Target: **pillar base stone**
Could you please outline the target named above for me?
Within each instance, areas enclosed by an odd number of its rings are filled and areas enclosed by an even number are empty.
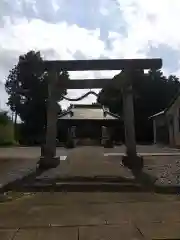
[[[122,161],[123,165],[128,168],[132,170],[137,170],[141,171],[142,170],[144,166],[144,162],[143,157],[139,156],[123,156]]]
[[[49,157],[41,156],[40,159],[37,164],[37,168],[43,170],[44,170],[52,168],[56,168],[60,163],[60,158],[58,157]]]

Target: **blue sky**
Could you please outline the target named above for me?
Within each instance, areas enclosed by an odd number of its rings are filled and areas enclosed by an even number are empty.
[[[17,61],[19,55],[33,49],[41,51],[44,59],[77,59],[110,58],[132,58],[163,57],[163,70],[165,74],[175,74],[180,77],[180,32],[177,25],[180,21],[180,0],[0,0],[0,108],[6,108],[7,95],[4,90],[4,82],[8,72]],[[116,72],[77,72],[70,76],[75,78],[92,77],[112,77]],[[87,90],[69,91],[68,96],[76,96]],[[95,101],[95,97],[90,97],[82,102],[86,102],[84,103]],[[67,107],[67,102],[63,102],[63,106]]]

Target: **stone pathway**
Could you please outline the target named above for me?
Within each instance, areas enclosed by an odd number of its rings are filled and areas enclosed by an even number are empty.
[[[138,155],[143,157],[147,157],[150,156],[148,157],[155,156],[180,156],[180,152],[162,152],[152,153],[148,152],[144,153],[145,152],[141,152],[139,153],[138,154]],[[111,156],[119,156],[121,157],[127,155],[124,153],[114,153],[108,152],[110,153],[104,153],[105,158],[106,157]]]
[[[41,152],[40,147],[8,147],[2,148],[1,146],[0,151],[0,158],[18,158],[22,159],[27,158],[39,158]],[[154,145],[137,145],[137,151],[140,155],[142,153],[147,155],[158,154],[179,155],[180,153],[180,149],[169,148],[167,147],[162,147]],[[81,147],[74,148],[79,151],[85,149],[89,151],[95,150],[96,152],[98,148],[101,152],[107,153],[124,154],[126,150],[124,145],[120,146],[117,146],[112,149],[106,149],[102,147],[95,146],[91,147],[85,147],[87,146]],[[57,147],[56,152],[57,152],[57,156],[63,156],[68,155],[68,153],[73,151],[73,149],[65,149],[61,147]]]
[[[11,158],[0,159],[1,166],[0,173],[0,182],[1,186],[2,186],[17,179],[20,179],[27,175],[32,173],[31,182],[33,185],[35,180],[36,182],[44,184],[44,181],[50,180],[49,181],[55,180],[61,181],[64,177],[65,179],[76,177],[90,178],[99,177],[113,177],[117,178],[119,177],[130,180],[134,180],[134,177],[130,171],[122,166],[121,161],[121,157],[117,155],[109,156],[104,156],[104,148],[88,147],[84,147],[80,148],[77,148],[67,151],[65,155],[65,151],[61,151],[62,156],[66,156],[66,160],[62,160],[60,164],[57,168],[46,171],[40,174],[36,174],[36,164],[39,159],[34,157],[30,158],[21,158],[17,159]],[[180,160],[179,156],[145,156],[144,158],[145,164],[144,171],[150,175],[157,177],[156,185],[160,186],[170,187],[179,186],[180,188]],[[21,148],[24,153],[26,148]]]
[[[5,185],[16,180],[21,179],[29,174],[30,174],[35,171],[36,167],[36,162],[37,164],[38,159],[28,158],[22,159],[16,158],[12,159],[6,158],[1,158],[0,161],[0,188],[1,188]]]
[[[57,239],[74,239],[81,240],[88,239],[92,240],[103,239],[180,239],[180,194],[168,195],[164,195],[147,192],[85,192],[81,193],[69,192],[54,192],[51,187],[46,193],[36,193],[32,192],[20,193],[12,192],[12,197],[11,201],[0,203],[0,240]],[[109,149],[85,147],[70,150],[66,152],[58,152],[63,156],[67,156],[67,160],[62,160],[58,168],[49,170],[37,176],[32,180],[44,182],[59,178],[69,178],[74,176],[87,178],[92,177],[122,177],[131,180],[133,179],[131,172],[121,166],[120,157],[116,155],[104,157],[103,150],[108,154]],[[158,176],[158,184],[171,186],[178,185],[177,179],[180,173],[180,164],[179,155],[167,156],[145,156],[145,172]],[[0,178],[1,184],[33,172],[35,168],[37,160],[36,156],[38,149],[31,158],[25,158],[25,151],[31,151],[23,147],[18,154],[22,154],[20,158],[5,158],[2,163],[2,155],[0,150],[1,171]],[[114,148],[114,152],[120,151]]]
[[[73,239],[77,240],[94,239],[110,239],[114,240],[119,239],[180,239],[180,204],[179,197],[174,195],[163,195],[148,193],[88,193],[52,193],[36,193],[25,196],[18,200],[2,204],[0,204],[0,240],[24,240],[32,239],[36,240],[45,239]]]

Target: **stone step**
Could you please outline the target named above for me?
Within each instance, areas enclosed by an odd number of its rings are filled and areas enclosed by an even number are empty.
[[[125,182],[132,183],[135,181],[134,177],[130,178],[118,176],[83,176],[65,176],[54,178],[47,178],[49,177],[45,175],[44,177],[40,176],[37,176],[36,178],[36,182],[41,181],[51,183],[55,181],[58,182],[70,182],[68,183],[75,182],[82,182],[80,183],[93,182],[91,183],[95,182],[112,183],[121,183]]]
[[[165,185],[167,186],[157,185],[151,186],[145,185],[141,185],[143,184],[133,181],[135,182],[112,182],[90,181],[84,181],[86,182],[78,181],[43,181],[38,180],[40,181],[20,182],[10,186],[5,190],[7,191],[11,191],[11,190],[19,192],[151,192],[163,194],[179,194],[180,192],[180,186],[171,186]]]
[[[125,182],[123,183],[107,182],[59,182],[51,183],[40,181],[37,182],[20,184],[13,188],[17,191],[30,192],[47,192],[52,191],[57,192],[61,191],[72,192],[142,192],[147,191],[147,188],[143,188],[140,184],[136,183],[131,183]]]

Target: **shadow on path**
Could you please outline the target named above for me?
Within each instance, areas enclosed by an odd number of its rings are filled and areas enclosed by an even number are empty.
[[[15,181],[10,182],[2,187],[0,190],[1,193],[4,192],[12,190],[16,190],[16,187],[20,186],[24,183],[28,183],[32,182],[31,183],[35,182],[36,177],[40,176],[44,171],[37,168],[35,168],[35,170],[30,172],[29,174],[19,179],[13,180]]]
[[[53,192],[59,192],[63,191],[68,192],[151,192],[165,194],[180,194],[180,186],[174,186],[168,185],[170,186],[157,185],[155,184],[156,178],[155,178],[144,172],[139,173],[133,171],[134,179],[121,177],[101,176],[102,177],[96,176],[91,177],[75,176],[70,177],[54,178],[49,179],[47,178],[43,178],[37,179],[44,171],[42,170],[36,169],[28,175],[19,180],[17,180],[8,184],[1,189],[1,192],[15,191],[18,192]]]

